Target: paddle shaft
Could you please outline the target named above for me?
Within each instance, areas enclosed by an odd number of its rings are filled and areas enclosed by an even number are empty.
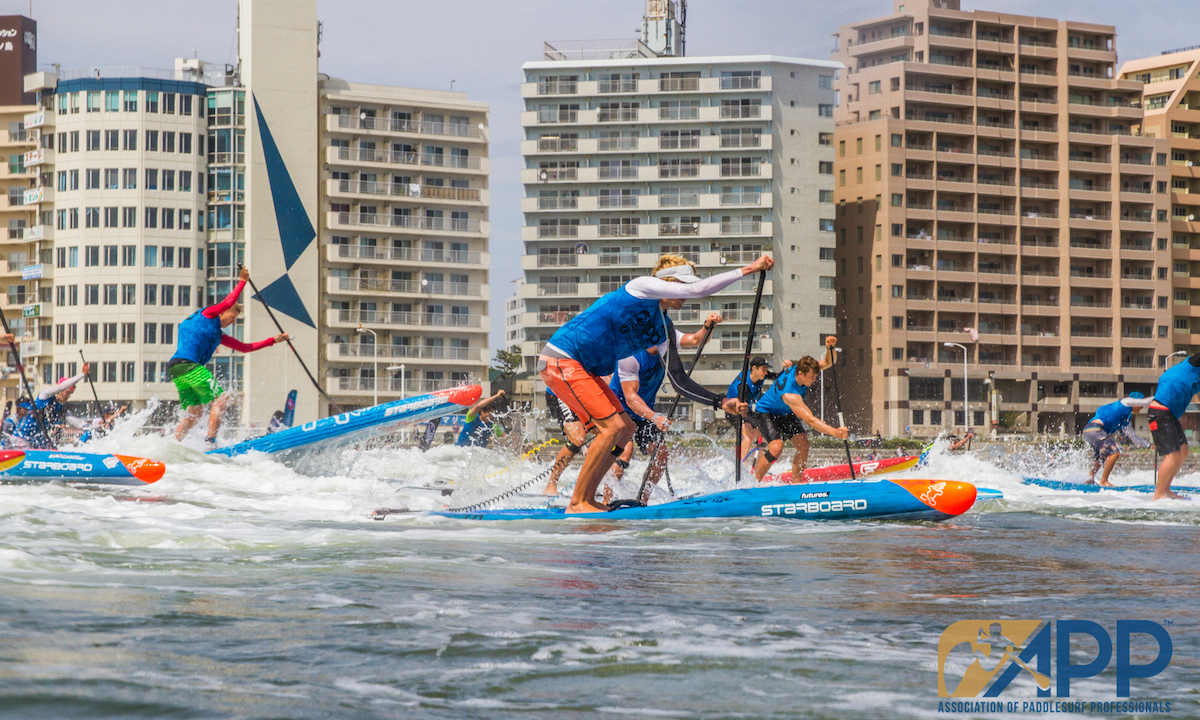
[[[759,280],[751,317],[747,342],[740,379],[738,393],[738,402],[746,402],[748,389],[747,387],[751,356],[756,329],[757,318],[767,274],[766,269],[759,271]],[[735,418],[734,454],[735,468],[735,487],[740,484],[741,471],[740,442],[742,438],[742,433],[744,420],[739,413]]]
[[[99,406],[98,394],[95,388],[89,371],[86,376],[94,397],[93,410],[97,417],[101,417]],[[86,365],[88,364],[81,348],[79,351],[82,363]]]
[[[341,413],[341,408],[339,404],[330,397],[317,381],[296,349],[289,337],[286,341],[300,363],[306,374],[314,386],[318,391],[330,404],[337,412]],[[252,278],[247,277],[247,281],[254,292],[259,298],[271,319],[281,334],[285,332],[273,312],[269,304],[262,298],[260,293]],[[377,377],[374,382],[379,382]]]
[[[649,491],[649,481],[652,468],[657,459],[657,448],[646,469],[636,498],[643,503],[647,502]],[[711,336],[714,328],[705,325],[705,333],[692,360],[691,366],[686,371],[689,378],[697,365],[704,348]],[[672,419],[682,396],[677,392],[666,414],[668,422]],[[668,488],[673,494],[668,474],[667,478]],[[665,432],[660,441],[665,443]],[[664,357],[659,362],[667,362]],[[668,342],[672,342],[669,337]]]
[[[58,450],[48,431],[43,415],[42,410],[38,405],[37,401],[28,382],[15,339],[10,345],[24,389],[29,398],[36,421],[46,441],[51,449]],[[5,315],[0,309],[0,323],[5,333],[12,334]]]
[[[833,382],[835,389],[835,394],[839,423],[839,427],[845,427],[845,423],[842,411],[840,393],[837,377],[837,353],[836,348],[830,348],[829,352],[833,354],[832,375]],[[848,439],[844,439],[844,445],[852,481],[857,480],[849,447]]]

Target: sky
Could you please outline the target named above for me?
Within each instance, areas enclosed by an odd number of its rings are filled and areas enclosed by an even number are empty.
[[[323,25],[320,72],[358,82],[459,91],[490,105],[491,147],[491,348],[503,346],[503,304],[521,274],[520,129],[522,63],[541,60],[542,41],[633,38],[639,35],[645,0],[318,0],[318,15]],[[39,60],[45,69],[57,62],[64,70],[92,66],[172,67],[174,58],[196,56],[214,63],[236,63],[237,0],[0,0],[0,14],[28,14],[39,22]],[[829,60],[833,34],[840,25],[891,13],[891,0],[691,0],[688,5],[687,50],[688,56],[768,54]],[[1001,10],[1005,13],[1057,18],[1116,26],[1118,62],[1159,54],[1163,51],[1200,44],[1200,17],[1193,0],[997,0],[981,3],[963,0],[963,10]]]

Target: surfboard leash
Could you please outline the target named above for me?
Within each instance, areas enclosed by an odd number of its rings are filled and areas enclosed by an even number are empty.
[[[525,482],[492,498],[468,505],[459,507],[445,507],[444,512],[469,512],[483,508],[515,495],[543,480],[556,469],[563,460],[557,460],[553,465]],[[580,452],[597,436],[593,435],[588,437],[580,448]],[[535,448],[526,455],[534,452],[539,448]],[[571,458],[565,458],[568,463]],[[556,439],[548,442],[557,442]]]

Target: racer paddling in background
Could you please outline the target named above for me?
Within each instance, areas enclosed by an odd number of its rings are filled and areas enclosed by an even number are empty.
[[[567,404],[579,420],[599,430],[586,455],[566,513],[603,512],[610,508],[595,501],[595,494],[601,480],[632,437],[634,427],[605,378],[617,371],[618,361],[656,345],[663,354],[673,342],[664,311],[681,308],[685,300],[703,298],[716,293],[748,274],[772,268],[773,260],[765,255],[743,268],[699,279],[692,263],[677,255],[662,255],[649,276],[636,278],[615,291],[607,294],[562,327],[551,338],[538,359],[539,374],[548,387]],[[673,351],[667,358],[672,385],[686,397],[712,396],[686,377],[682,362]],[[745,413],[747,405],[732,399],[715,398],[710,405],[734,413]],[[703,394],[693,392],[698,387]]]
[[[75,386],[89,374],[90,366],[85,362],[80,373],[70,378],[61,378],[58,384],[45,388],[39,392],[35,399],[37,409],[41,411],[48,432],[55,436],[64,424],[83,431],[89,427],[89,423],[70,414],[64,405],[74,393]],[[43,434],[37,419],[37,413],[26,404],[26,411],[17,424],[14,435],[23,440],[32,448],[45,449],[53,448],[54,444]]]
[[[1133,416],[1142,408],[1148,406],[1152,401],[1139,392],[1132,392],[1129,397],[1100,407],[1085,427],[1082,435],[1094,451],[1094,461],[1088,477],[1087,484],[1095,484],[1095,475],[1103,463],[1104,470],[1098,485],[1110,487],[1109,476],[1122,454],[1116,442],[1116,434],[1122,432],[1140,445],[1145,446],[1134,433],[1130,424]]]
[[[187,410],[187,414],[178,425],[174,436],[177,441],[181,441],[201,417],[205,406],[211,404],[206,442],[210,447],[215,445],[227,398],[206,366],[219,346],[223,345],[239,352],[247,353],[262,349],[287,340],[290,336],[285,333],[253,343],[245,343],[223,333],[222,329],[233,324],[242,312],[237,300],[250,276],[248,268],[243,267],[237,284],[229,295],[218,304],[206,307],[192,314],[179,324],[177,350],[167,364],[167,370],[179,393],[181,409]]]
[[[802,399],[817,378],[819,371],[831,367],[834,361],[836,337],[828,336],[825,342],[826,349],[825,358],[820,362],[810,356],[804,356],[778,377],[758,402],[750,418],[767,442],[767,448],[758,458],[755,468],[755,477],[761,482],[771,466],[782,453],[784,438],[790,440],[796,450],[792,465],[792,483],[803,482],[803,473],[806,467],[809,449],[805,423],[822,433],[844,440],[850,435],[847,427],[835,428],[816,418]]]
[[[495,416],[495,410],[492,406],[507,394],[503,389],[493,395],[479,401],[470,407],[465,414],[463,427],[456,441],[455,445],[459,447],[487,447],[496,429]]]

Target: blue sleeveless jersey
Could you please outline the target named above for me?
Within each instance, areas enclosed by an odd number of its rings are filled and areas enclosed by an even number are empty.
[[[487,424],[477,415],[471,420],[465,423],[456,441],[455,445],[461,447],[487,447],[490,441],[492,432],[491,426]]]
[[[798,394],[802,396],[806,395],[809,388],[797,381],[796,376],[797,367],[793,366],[779,376],[758,401],[755,406],[755,412],[777,415],[783,415],[792,414],[792,410],[783,399],[783,394],[787,393]]]
[[[1100,407],[1089,423],[1099,420],[1103,424],[1103,428],[1106,433],[1113,433],[1119,431],[1129,424],[1132,414],[1132,410],[1121,402],[1117,401]]]
[[[222,331],[219,316],[212,318],[205,317],[201,311],[196,311],[179,324],[177,348],[173,358],[181,358],[203,366],[207,364],[221,343]]]
[[[616,371],[619,360],[661,343],[667,338],[665,324],[659,308],[659,299],[637,299],[623,287],[605,295],[554,333],[548,342],[579,362],[588,373],[597,376],[610,375]]]
[[[42,448],[50,447],[49,439],[42,433],[35,412],[29,409],[17,425],[15,434],[29,442],[33,447]],[[37,408],[42,410],[42,414],[48,431],[53,432],[53,428],[62,421],[65,415],[65,407],[53,396],[45,400],[38,398],[35,401]]]
[[[1200,368],[1194,366],[1188,361],[1183,361],[1167,370],[1160,376],[1157,388],[1154,393],[1154,400],[1167,407],[1176,418],[1181,418],[1186,411],[1191,399],[1200,389]]]
[[[743,375],[747,375],[747,380],[746,384],[747,390],[747,402],[753,402],[761,392],[765,379],[755,382],[749,377],[749,372],[745,373],[740,373],[730,384],[728,388],[726,398],[737,399]]]
[[[632,356],[639,362],[639,388],[637,393],[651,410],[655,409],[656,396],[665,378],[665,367],[659,355],[642,350]],[[626,401],[626,397],[620,381],[618,373],[614,373],[610,381],[610,387],[615,392],[627,414],[632,418],[638,418],[642,417],[631,409]],[[649,418],[640,418],[647,421]]]

